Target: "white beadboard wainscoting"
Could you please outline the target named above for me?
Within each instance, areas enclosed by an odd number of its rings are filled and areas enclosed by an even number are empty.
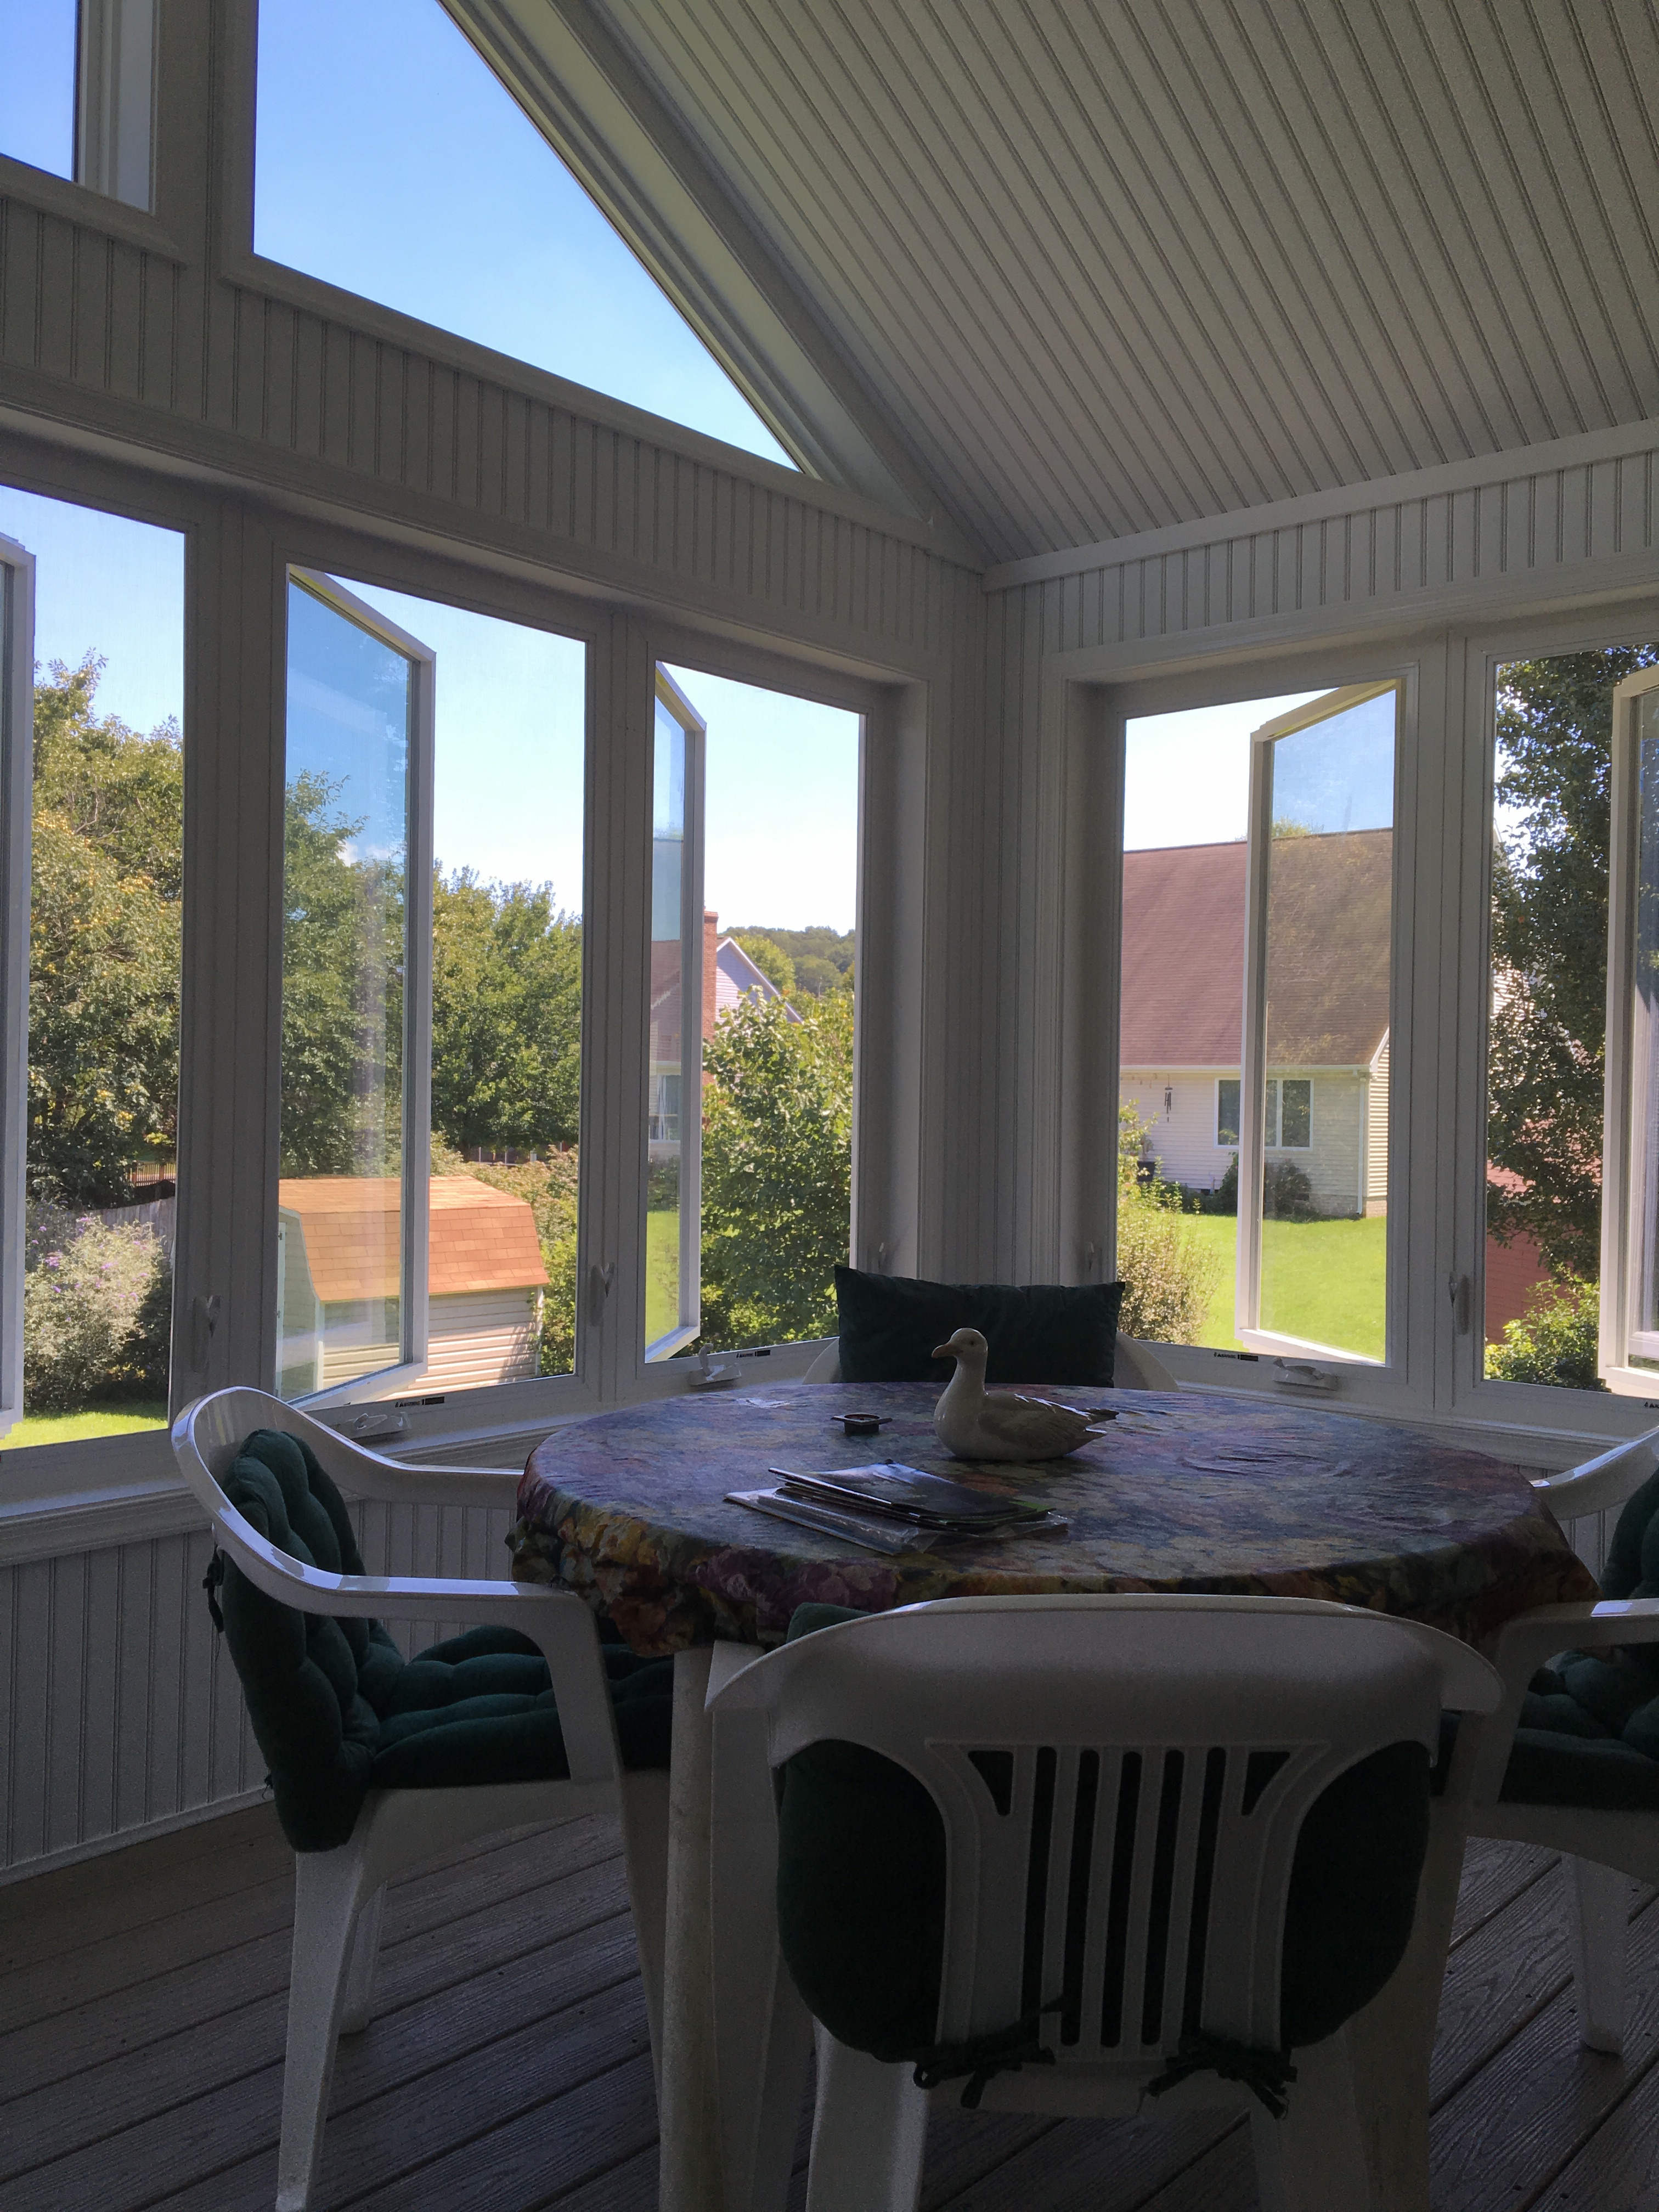
[[[202,1583],[214,1548],[207,1527],[6,1565],[0,1574],[0,1880],[257,1798],[264,1790],[264,1762],[251,1734],[234,1670],[211,1621]],[[369,1572],[500,1580],[508,1570],[504,1540],[513,1516],[506,1507],[362,1504],[352,1510]],[[397,1623],[392,1631],[406,1653],[456,1632],[464,1622]]]
[[[202,1583],[213,1549],[206,1527],[198,1531],[20,1563],[0,1569],[0,1881],[255,1799],[263,1792],[264,1762],[249,1729],[234,1669],[211,1622]],[[505,1538],[513,1516],[505,1507],[363,1504],[352,1510],[369,1572],[496,1579],[506,1572]],[[1599,1572],[1613,1516],[1594,1516],[1566,1526],[1579,1553]],[[456,1632],[464,1622],[398,1623],[392,1631],[406,1654]]]

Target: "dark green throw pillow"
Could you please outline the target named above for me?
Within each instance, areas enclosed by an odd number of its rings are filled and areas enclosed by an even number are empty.
[[[943,1823],[928,1790],[904,1769],[862,1745],[826,1739],[793,1755],[782,1768],[777,1903],[781,1950],[804,2002],[837,2039],[890,2063],[915,2057],[934,2042],[943,1960],[946,1852]],[[1410,1936],[1429,1832],[1430,1756],[1420,1744],[1389,1745],[1351,1768],[1322,1792],[1305,1817],[1293,1862],[1282,1954],[1281,2030],[1285,2048],[1322,2041],[1376,1995],[1401,1960]],[[796,1609],[787,1640],[860,1615],[854,1609],[814,1604]]]
[[[1125,1286],[1121,1282],[1081,1285],[951,1285],[881,1275],[838,1266],[836,1272],[841,1376],[845,1382],[949,1381],[952,1363],[933,1358],[933,1349],[963,1326],[983,1333],[989,1346],[987,1378],[991,1384],[1113,1385],[1118,1319]]]

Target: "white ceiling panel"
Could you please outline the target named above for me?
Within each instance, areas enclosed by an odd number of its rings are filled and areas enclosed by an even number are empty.
[[[1008,560],[1659,416],[1659,143],[1655,140],[1659,32],[1650,0],[603,0],[603,18],[939,501],[991,560]]]

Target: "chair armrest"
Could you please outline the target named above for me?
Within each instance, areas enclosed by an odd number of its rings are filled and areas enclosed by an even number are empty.
[[[1534,1479],[1531,1487],[1558,1516],[1577,1517],[1623,1505],[1654,1472],[1656,1462],[1654,1432],[1648,1432],[1561,1474]]]

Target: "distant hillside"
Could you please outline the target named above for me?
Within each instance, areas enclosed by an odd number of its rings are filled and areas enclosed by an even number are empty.
[[[722,932],[735,937],[761,936],[769,939],[793,963],[797,988],[815,996],[831,987],[853,965],[855,956],[855,932],[838,933],[826,926],[792,931],[762,924],[740,924]]]

